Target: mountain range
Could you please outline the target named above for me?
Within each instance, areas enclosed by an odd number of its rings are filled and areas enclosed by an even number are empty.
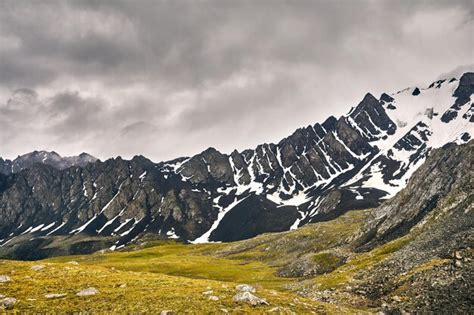
[[[0,255],[6,257],[32,259],[58,255],[88,253],[107,248],[115,250],[128,244],[150,239],[177,239],[193,243],[243,240],[265,233],[292,230],[307,224],[335,219],[350,210],[379,207],[380,211],[360,243],[361,247],[394,238],[398,231],[419,223],[418,211],[412,215],[408,212],[391,218],[385,214],[399,213],[407,201],[397,193],[405,187],[412,174],[422,165],[433,150],[451,143],[459,144],[468,143],[474,134],[474,107],[471,97],[474,90],[474,73],[468,72],[457,78],[447,78],[416,87],[410,87],[394,93],[384,93],[378,97],[369,93],[345,115],[338,117],[331,116],[323,122],[299,129],[276,144],[263,144],[251,149],[224,154],[211,147],[196,155],[158,163],[141,156],[128,160],[118,158],[101,161],[87,154],[64,158],[53,152],[36,151],[13,160],[0,160]],[[420,198],[420,207],[429,211],[438,200]],[[395,196],[400,201],[393,210],[380,203]]]

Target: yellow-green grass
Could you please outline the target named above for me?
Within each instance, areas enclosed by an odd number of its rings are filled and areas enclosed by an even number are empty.
[[[313,280],[319,287],[322,290],[337,288],[350,283],[358,272],[362,270],[369,270],[378,263],[390,257],[390,255],[399,250],[409,243],[411,239],[410,236],[406,236],[380,246],[369,252],[359,254],[345,264],[330,273],[321,275],[314,278]]]
[[[331,253],[318,253],[313,256],[313,260],[318,266],[318,267],[321,271],[321,273],[325,273],[333,271],[335,269],[343,263],[343,259]]]
[[[264,298],[271,304],[254,307],[244,303],[236,303],[232,299],[236,292],[235,283],[230,282],[174,276],[153,272],[142,272],[118,270],[101,266],[84,264],[74,265],[62,262],[55,263],[42,261],[47,266],[41,271],[32,271],[31,266],[39,262],[0,261],[0,274],[9,275],[12,281],[0,285],[0,294],[19,299],[13,309],[29,312],[44,312],[49,311],[60,312],[141,312],[158,313],[163,310],[171,310],[175,313],[198,313],[223,312],[222,309],[237,313],[259,313],[279,307],[283,312],[311,313],[342,313],[351,312],[350,309],[313,301],[299,297],[289,292],[284,292],[259,288],[256,294],[260,297]],[[101,292],[97,295],[82,297],[76,296],[76,292],[91,286],[96,288]],[[66,297],[54,299],[45,299],[47,293],[66,293]],[[213,290],[212,295],[219,297],[218,301],[211,300],[203,292]]]
[[[59,257],[47,260],[53,262],[64,262],[72,260],[78,261],[81,265],[98,266],[109,268],[114,268],[120,270],[129,271],[157,273],[199,279],[204,279],[234,282],[243,282],[262,286],[268,288],[278,288],[290,280],[274,276],[275,272],[273,268],[260,262],[248,262],[230,259],[202,255],[198,252],[204,247],[209,247],[214,245],[188,245],[172,242],[136,251],[116,252],[112,253],[76,256]]]
[[[361,225],[367,216],[368,211],[352,211],[333,221],[309,225],[293,232],[266,234],[250,240],[232,243],[188,245],[171,241],[150,242],[136,250],[132,247],[122,251],[74,256],[57,257],[36,262],[0,261],[0,274],[10,275],[13,281],[0,285],[0,294],[20,299],[14,308],[32,312],[43,311],[70,312],[78,311],[95,312],[157,312],[163,310],[172,310],[179,313],[183,312],[200,313],[219,312],[223,309],[236,312],[263,312],[279,307],[281,312],[311,313],[349,313],[355,310],[339,306],[305,299],[286,289],[300,279],[276,277],[278,266],[309,252],[316,253],[329,247],[338,245]],[[232,298],[236,293],[235,286],[240,283],[247,283],[256,287],[258,296],[266,299],[271,305],[254,307],[234,302]],[[75,295],[79,290],[92,286],[101,291],[97,296],[79,297]],[[49,300],[43,296],[48,293],[68,293],[64,298]],[[211,290],[219,301],[212,301],[202,292]],[[46,268],[40,271],[30,270],[33,264],[45,264]],[[79,265],[68,264],[69,261],[77,261]]]
[[[314,224],[309,224],[296,230],[282,233],[263,234],[252,239],[228,244],[224,244],[220,247],[207,250],[207,253],[222,256],[233,259],[252,261],[258,260],[266,263],[272,266],[281,266],[307,253],[316,253],[346,243],[348,237],[358,230],[367,219],[371,210],[363,210],[351,211],[333,220]]]

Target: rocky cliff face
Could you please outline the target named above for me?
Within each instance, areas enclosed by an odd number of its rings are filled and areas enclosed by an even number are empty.
[[[443,205],[448,207],[449,216],[460,215],[462,222],[458,225],[457,232],[461,232],[461,226],[472,227],[474,222],[472,214],[473,206],[472,201],[474,197],[473,193],[474,163],[474,140],[461,146],[451,143],[446,145],[442,148],[434,150],[426,161],[416,172],[409,181],[405,189],[400,192],[393,198],[376,209],[368,223],[364,227],[364,231],[358,241],[359,250],[366,250],[382,244],[405,235],[415,226],[424,224],[424,221],[431,211]],[[456,209],[461,209],[461,213],[456,214]]]
[[[474,73],[466,73],[461,78],[437,81],[425,88],[410,88],[390,95],[383,93],[379,99],[368,93],[347,115],[338,118],[330,117],[324,122],[296,130],[293,134],[276,144],[265,144],[241,152],[235,151],[228,155],[211,148],[190,158],[180,158],[169,162],[154,163],[143,157],[136,157],[129,161],[118,158],[103,162],[62,164],[44,163],[10,167],[0,177],[0,249],[7,252],[14,247],[29,246],[33,238],[46,246],[60,237],[80,240],[98,237],[113,249],[145,237],[178,238],[194,242],[229,241],[252,237],[264,232],[288,230],[312,222],[332,219],[351,209],[372,207],[395,194],[406,185],[406,181],[423,162],[431,150],[450,142],[463,143],[468,141],[474,133],[472,96]],[[446,122],[445,114],[454,117]]]
[[[96,162],[98,159],[86,153],[83,153],[77,156],[63,157],[55,152],[39,151],[35,151],[30,153],[19,156],[13,160],[4,160],[0,157],[0,173],[7,174],[16,173],[24,169],[32,167],[36,163],[40,163],[50,165],[58,169],[65,169],[72,166],[78,166],[82,167],[90,163]]]
[[[462,145],[449,144],[432,152],[427,160],[413,175],[406,188],[374,211],[354,243],[355,247],[358,251],[366,251],[379,248],[399,247],[392,256],[368,270],[363,270],[357,279],[361,279],[358,289],[363,291],[374,301],[386,300],[384,307],[386,311],[395,312],[402,310],[413,312],[469,313],[472,309],[472,292],[471,284],[474,277],[472,244],[474,243],[474,180],[473,162],[474,152],[474,140]]]

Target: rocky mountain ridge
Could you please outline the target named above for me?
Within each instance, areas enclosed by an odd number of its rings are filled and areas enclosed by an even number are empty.
[[[283,231],[296,228],[307,223],[333,219],[349,210],[376,206],[403,188],[411,175],[424,161],[432,148],[440,147],[449,142],[466,143],[474,133],[472,94],[474,90],[474,73],[465,73],[462,77],[436,81],[424,88],[410,88],[390,95],[383,93],[379,99],[368,93],[348,114],[338,118],[330,117],[324,122],[296,130],[293,134],[276,144],[262,144],[252,150],[234,151],[229,156],[211,148],[191,157],[156,164],[140,155],[129,161],[119,158],[60,169],[42,164],[35,164],[14,174],[0,175],[0,249],[8,252],[8,248],[47,248],[52,242],[68,240],[74,244],[56,252],[52,249],[40,255],[89,252],[104,247],[119,248],[132,241],[148,237],[175,238],[193,242],[230,241],[249,238],[265,232]]]
[[[40,163],[52,166],[57,169],[65,169],[72,166],[77,166],[82,167],[90,163],[98,161],[98,159],[87,153],[82,153],[77,156],[62,157],[57,152],[39,151],[33,151],[33,152],[22,155],[12,160],[0,158],[0,173],[7,174],[17,173],[24,169],[32,167],[36,163]]]

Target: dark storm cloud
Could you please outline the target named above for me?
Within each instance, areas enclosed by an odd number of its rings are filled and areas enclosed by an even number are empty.
[[[145,154],[157,160],[195,152],[212,145],[227,151],[254,145],[261,141],[276,141],[294,128],[321,120],[331,114],[341,114],[369,91],[377,93],[432,79],[460,65],[472,63],[473,6],[471,1],[283,1],[42,1],[7,1],[0,2],[0,146],[4,155],[12,155],[35,149],[47,148],[70,154],[88,150],[99,156]],[[10,96],[13,91],[24,87],[36,90],[34,96]],[[18,103],[16,109],[8,108],[8,98]]]

